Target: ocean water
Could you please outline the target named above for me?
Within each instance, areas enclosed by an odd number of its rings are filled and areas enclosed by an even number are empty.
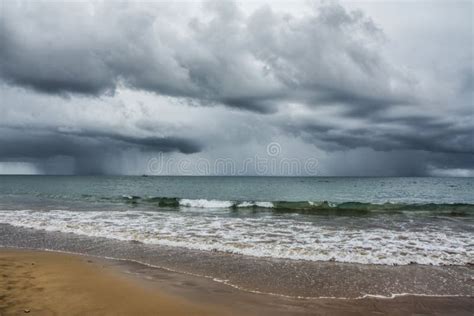
[[[59,176],[0,176],[0,223],[20,227],[52,232],[72,233],[76,235],[139,242],[143,244],[168,246],[186,249],[238,254],[246,256],[314,261],[386,265],[474,265],[474,178],[315,178],[243,177],[81,177]]]

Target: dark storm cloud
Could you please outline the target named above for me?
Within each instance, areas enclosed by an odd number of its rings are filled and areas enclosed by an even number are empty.
[[[45,129],[25,130],[6,128],[0,128],[0,161],[21,161],[36,162],[57,157],[68,157],[74,160],[74,172],[79,174],[90,173],[105,173],[107,160],[128,150],[138,150],[142,152],[179,152],[187,154],[199,152],[203,147],[196,141],[175,137],[135,137],[97,131],[62,131]]]
[[[463,125],[459,123],[426,116],[417,116],[405,118],[389,118],[379,114],[370,119],[361,127],[347,127],[334,121],[317,123],[313,120],[303,119],[290,123],[286,122],[283,128],[291,134],[301,138],[310,143],[329,152],[341,153],[353,151],[362,148],[374,150],[376,152],[366,151],[359,156],[352,155],[353,164],[364,170],[358,173],[354,170],[346,172],[357,175],[380,174],[415,176],[423,176],[429,174],[429,167],[444,169],[451,168],[474,169],[474,130],[471,124]],[[366,164],[376,166],[382,160],[386,170],[367,170]],[[392,153],[390,157],[386,155]]]
[[[202,150],[202,146],[199,142],[194,140],[176,137],[152,137],[148,136],[144,137],[139,137],[99,131],[55,131],[58,135],[76,137],[82,139],[100,140],[100,145],[106,147],[109,142],[111,147],[131,147],[146,151],[165,152],[171,152],[175,151],[187,154],[190,154],[198,152]]]
[[[137,3],[91,2],[8,1],[2,3],[0,30],[0,80],[20,95],[30,95],[31,104],[22,104],[23,111],[16,111],[14,102],[0,110],[17,120],[13,123],[5,120],[0,136],[0,159],[27,159],[35,161],[65,156],[74,159],[77,173],[99,173],[106,170],[106,157],[127,151],[195,153],[210,147],[217,153],[223,142],[242,145],[250,140],[261,142],[293,136],[330,154],[352,151],[361,164],[387,158],[387,153],[393,153],[391,174],[427,175],[427,166],[474,169],[473,148],[473,79],[472,56],[466,61],[453,60],[453,64],[461,63],[458,74],[450,77],[442,70],[431,77],[415,67],[392,61],[384,47],[388,39],[380,27],[362,12],[349,10],[334,2],[308,8],[300,15],[284,14],[265,4],[249,13],[231,1],[209,1],[189,13],[185,4],[141,2]],[[118,95],[121,89],[159,97],[170,97],[180,104],[169,120],[176,120],[192,107],[202,111],[183,123],[169,124],[156,112],[151,116],[130,102],[124,109],[142,116],[119,131],[118,124],[109,124],[106,109],[102,122],[108,127],[90,126],[99,123],[77,110],[77,121],[69,115],[65,126],[77,126],[77,130],[66,131],[56,128],[58,107],[51,107],[55,121],[40,111],[31,95],[47,97],[66,96],[71,100],[96,100],[99,108],[101,100]],[[166,106],[166,115],[174,111]],[[145,136],[137,137],[137,129]],[[304,110],[302,115],[293,108]]]
[[[89,94],[99,94],[114,88],[115,84],[111,80],[112,76],[101,60],[97,59],[93,51],[86,47],[80,48],[81,43],[77,43],[72,47],[63,47],[61,38],[41,39],[35,39],[36,34],[22,32],[16,28],[24,22],[19,18],[14,18],[7,12],[3,11],[0,26],[0,75],[8,82],[48,93],[58,93],[73,92]],[[41,32],[48,32],[46,29]],[[7,6],[9,4],[1,4]],[[55,51],[54,47],[58,47]]]
[[[400,98],[388,85],[389,79],[404,84],[404,79],[387,67],[376,49],[383,35],[373,22],[358,11],[349,12],[337,4],[326,5],[308,12],[304,17],[289,17],[274,13],[270,7],[263,7],[249,16],[245,16],[234,2],[218,1],[208,3],[203,7],[208,18],[191,18],[177,24],[160,12],[159,7],[149,10],[132,5],[113,6],[105,3],[95,5],[93,15],[87,6],[76,3],[26,3],[6,2],[1,26],[0,73],[5,81],[49,93],[77,93],[95,95],[114,91],[119,84],[167,95],[196,99],[199,104],[221,103],[233,107],[268,113],[276,111],[279,103],[297,100],[316,106],[322,102],[340,102],[358,107],[388,106],[394,98]],[[172,34],[176,27],[183,35]]]
[[[65,132],[54,130],[41,130],[27,131],[15,129],[2,128],[0,140],[0,158],[48,158],[56,156],[78,156],[95,152],[105,152],[130,148],[138,149],[143,151],[162,152],[171,152],[175,151],[187,154],[194,153],[201,151],[202,147],[197,141],[175,137],[135,137],[123,135],[92,131],[70,132]]]
[[[336,120],[323,120],[316,118],[298,118],[292,121],[282,123],[283,128],[294,135],[301,136],[308,141],[328,150],[341,150],[362,147],[368,147],[380,151],[403,150],[418,150],[448,154],[474,154],[474,129],[472,125],[453,120],[425,115],[415,115],[407,117],[391,116],[381,113],[372,113],[372,116],[366,115],[364,125],[359,127],[346,126]]]

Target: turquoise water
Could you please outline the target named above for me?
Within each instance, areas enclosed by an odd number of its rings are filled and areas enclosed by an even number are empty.
[[[128,196],[147,197],[172,197],[190,199],[203,199],[249,201],[329,201],[333,202],[410,203],[463,203],[474,204],[474,178],[349,178],[261,177],[101,177],[57,176],[0,176],[0,197],[11,196],[34,196],[48,198],[60,198],[77,200],[124,197]]]
[[[223,251],[258,257],[270,257],[300,260],[353,262],[365,264],[409,264],[460,265],[471,264],[474,256],[474,179],[468,178],[288,178],[266,177],[82,177],[60,176],[0,176],[0,223],[42,230],[64,232],[90,236],[209,251]]]

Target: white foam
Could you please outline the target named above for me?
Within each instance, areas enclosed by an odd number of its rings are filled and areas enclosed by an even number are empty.
[[[246,207],[252,207],[256,206],[262,208],[273,208],[274,206],[272,202],[251,202],[245,201],[238,204],[237,203],[237,207],[245,208]]]
[[[471,263],[474,256],[473,231],[455,231],[448,227],[430,226],[415,230],[371,228],[363,229],[346,226],[337,228],[295,218],[274,216],[244,217],[227,216],[211,212],[151,212],[135,210],[127,211],[71,211],[59,210],[43,211],[21,210],[0,210],[0,222],[17,226],[124,240],[136,240],[144,243],[183,247],[207,251],[215,250],[259,257],[268,257],[322,261],[332,261],[368,264],[403,265],[413,263],[439,265],[462,265]]]
[[[182,206],[188,207],[203,208],[229,208],[233,206],[233,202],[231,201],[214,200],[200,199],[183,199],[179,200],[179,205]]]
[[[208,209],[217,208],[230,208],[234,206],[241,208],[252,207],[269,208],[273,208],[274,206],[272,202],[268,202],[250,201],[237,202],[225,200],[218,200],[196,199],[179,199],[179,205],[183,207],[202,208],[210,208]]]

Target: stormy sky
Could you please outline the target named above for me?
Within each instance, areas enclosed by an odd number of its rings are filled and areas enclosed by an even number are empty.
[[[473,3],[469,1],[209,1],[202,2],[27,1],[2,0],[0,11],[0,173],[79,174],[196,174],[367,176],[474,176],[474,114]],[[291,162],[295,169],[281,168],[281,161]],[[269,165],[264,170],[255,162],[260,160]]]

